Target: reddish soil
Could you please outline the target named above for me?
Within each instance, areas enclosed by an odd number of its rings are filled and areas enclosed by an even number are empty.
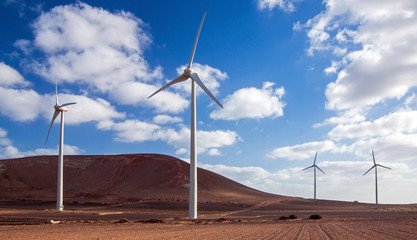
[[[46,156],[0,161],[0,200],[0,230],[0,239],[191,239],[382,239],[417,239],[417,205],[381,205],[322,200],[312,200],[267,194],[244,186],[214,173],[199,168],[199,220],[188,220],[188,191],[187,186],[188,164],[166,155],[142,155],[94,156],[68,156],[65,160],[65,210],[61,212],[55,211],[56,157]],[[297,215],[296,219],[280,220],[280,216]],[[318,214],[323,217],[319,220],[308,219],[313,214]]]
[[[189,194],[189,164],[176,158],[165,155],[153,154],[133,154],[129,155],[108,155],[94,156],[70,155],[64,157],[64,201],[71,202],[118,203],[123,202],[135,202],[143,200],[170,200],[187,201]],[[0,160],[0,199],[19,200],[31,200],[54,201],[56,197],[57,169],[57,156],[37,156],[7,160]],[[255,203],[262,199],[274,196],[247,187],[215,173],[198,168],[198,197],[200,202],[228,201],[232,202],[236,200],[247,203]]]
[[[82,204],[67,204],[64,212],[58,212],[54,210],[55,202],[9,201],[0,201],[0,239],[149,239],[305,239],[416,239],[417,229],[417,209],[415,205],[388,206],[384,205],[377,206],[368,204],[296,199],[282,201],[273,199],[262,203],[251,206],[241,206],[218,203],[210,203],[200,204],[199,220],[189,220],[185,218],[187,214],[187,205],[180,203],[167,201],[104,205]],[[281,216],[289,216],[293,214],[297,215],[296,219],[279,220]],[[308,218],[313,214],[320,214],[323,218],[319,220],[312,220]],[[127,223],[120,223],[120,219],[126,219]],[[412,212],[396,212],[410,210]]]

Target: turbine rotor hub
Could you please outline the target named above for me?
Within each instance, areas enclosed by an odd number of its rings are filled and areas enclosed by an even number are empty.
[[[195,73],[195,70],[191,68],[186,68],[184,71],[184,72],[187,77],[191,77],[191,74]]]

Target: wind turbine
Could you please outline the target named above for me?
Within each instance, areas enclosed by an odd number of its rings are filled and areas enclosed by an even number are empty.
[[[320,170],[323,174],[325,174],[324,171],[321,170],[316,164],[316,162],[317,152],[316,152],[314,160],[313,165],[312,165],[308,167],[303,169],[302,171],[306,170],[310,168],[314,168],[314,199],[316,199],[316,169]]]
[[[190,186],[189,209],[189,219],[197,219],[197,156],[196,115],[196,94],[195,83],[197,83],[206,93],[213,100],[222,108],[224,107],[221,104],[207,88],[202,82],[199,77],[197,73],[192,69],[192,65],[195,52],[198,40],[200,33],[206,14],[205,12],[202,19],[195,39],[188,66],[181,75],[169,82],[154,93],[148,97],[148,99],[163,90],[172,85],[186,80],[191,78],[191,129],[190,152]]]
[[[377,168],[378,166],[381,167],[391,170],[393,169],[390,168],[376,163],[373,150],[372,149],[372,153],[374,165],[367,171],[362,175],[365,176],[368,172],[374,168],[375,168],[375,190],[376,204],[378,204],[378,192],[377,175]]]
[[[54,121],[61,112],[60,133],[59,146],[58,169],[57,193],[57,201],[56,210],[59,211],[63,211],[64,208],[63,203],[63,149],[64,145],[63,141],[64,135],[64,112],[67,112],[68,110],[65,106],[76,104],[76,102],[67,103],[60,105],[58,100],[57,87],[57,81],[56,84],[56,103],[54,107],[55,110],[49,128],[46,139],[45,144],[47,143],[50,131]]]

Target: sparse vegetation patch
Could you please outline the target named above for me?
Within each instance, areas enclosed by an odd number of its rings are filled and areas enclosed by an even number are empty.
[[[312,219],[317,220],[322,219],[322,216],[318,214],[314,214],[310,216],[309,219]]]
[[[392,212],[407,213],[415,213],[417,212],[417,208],[415,207],[396,207],[392,208],[388,208],[384,210],[387,211]]]
[[[293,214],[289,216],[282,216],[278,219],[281,220],[286,220],[291,219],[292,220],[297,219],[297,216]]]
[[[140,220],[137,222],[144,223],[163,223],[165,222],[161,219],[155,218],[147,220]]]

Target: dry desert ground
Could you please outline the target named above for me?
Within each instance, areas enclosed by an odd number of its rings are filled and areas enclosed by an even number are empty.
[[[0,201],[0,239],[98,239],[102,240],[111,239],[261,239],[417,239],[417,205],[379,205],[317,200],[289,199],[287,200],[271,200],[250,206],[235,205],[228,203],[212,203],[200,204],[199,220],[187,220],[187,202],[153,201],[144,201],[140,203],[103,205],[91,204],[66,204],[66,210],[60,212],[54,211],[54,202],[10,201]],[[297,215],[296,219],[280,220],[280,216]],[[323,218],[319,220],[308,219],[313,214],[320,214]]]

